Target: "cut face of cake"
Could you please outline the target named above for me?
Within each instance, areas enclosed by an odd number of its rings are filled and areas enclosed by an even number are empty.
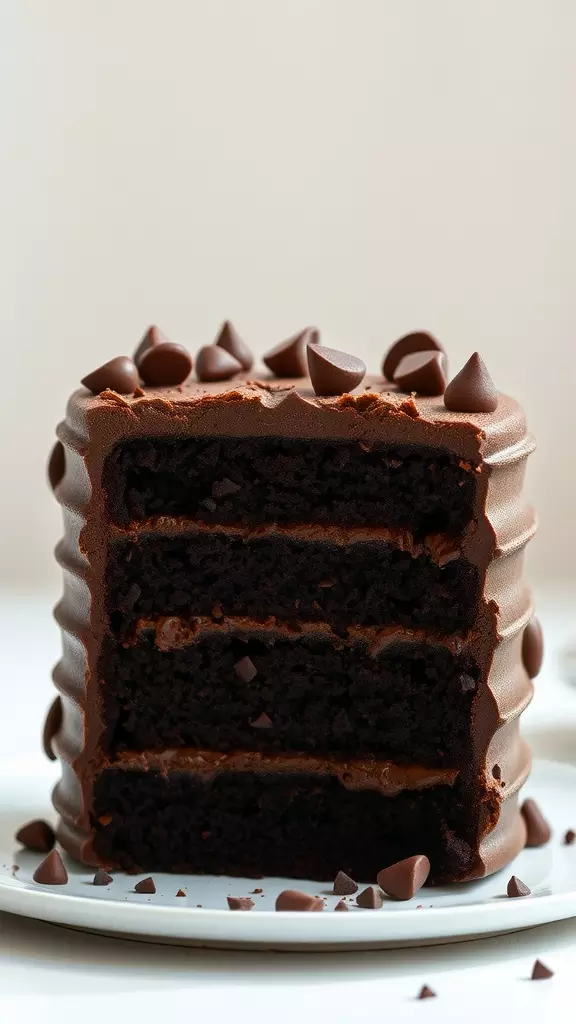
[[[519,405],[501,394],[493,412],[448,411],[441,397],[408,396],[380,378],[370,378],[350,394],[318,397],[307,380],[226,381],[137,389],[135,394],[75,392],[58,435],[65,459],[55,493],[64,510],[65,533],[57,553],[65,578],[65,594],[55,614],[63,632],[64,654],[54,673],[62,704],[51,743],[63,766],[53,799],[60,816],[58,840],[77,859],[101,868],[330,879],[340,870],[369,883],[383,866],[420,853],[430,858],[432,882],[476,879],[506,864],[523,846],[526,832],[518,810],[518,792],[529,770],[529,754],[517,726],[533,689],[522,659],[522,635],[531,617],[530,594],[522,579],[523,550],[534,529],[534,517],[520,499],[526,458],[533,447]]]

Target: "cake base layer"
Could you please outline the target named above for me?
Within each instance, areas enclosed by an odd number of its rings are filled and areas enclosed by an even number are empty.
[[[370,523],[400,525],[418,534],[461,531],[470,519],[476,486],[474,468],[446,450],[405,445],[368,444],[364,442],[291,438],[187,437],[183,439],[135,439],[120,443],[107,459],[104,478],[111,514],[120,525],[158,515],[186,515],[212,523],[327,522],[353,525]]]
[[[441,566],[426,555],[415,557],[384,541],[360,541],[344,545],[331,543],[328,531],[324,542],[314,542],[280,534],[256,538],[202,531],[189,535],[135,535],[109,545],[107,574],[108,610],[112,631],[122,637],[128,636],[139,618],[153,615],[246,616],[264,620],[270,616],[289,622],[322,620],[341,630],[352,624],[375,626],[398,625],[436,629],[445,633],[460,633],[471,627],[479,597],[478,571],[464,559],[457,558]]]
[[[470,743],[470,717],[479,671],[469,653],[453,654],[446,646],[396,641],[372,652],[367,641],[337,642],[329,633],[286,637],[272,630],[258,634],[239,630],[235,636],[227,632],[207,631],[186,646],[164,651],[157,646],[155,634],[145,633],[136,644],[124,647],[108,639],[98,666],[106,731],[100,742],[109,756],[125,749],[139,751],[191,746],[225,752],[241,748],[262,751],[304,751],[356,757],[368,755],[403,763],[410,762],[432,767],[455,767],[466,761]],[[158,624],[158,642],[162,643],[163,628]]]
[[[370,790],[350,791],[332,777],[310,774],[227,772],[207,780],[192,773],[108,769],[95,779],[93,810],[94,850],[101,863],[131,871],[177,871],[251,877],[267,875],[330,880],[341,869],[360,881],[373,882],[381,868],[401,858],[422,853],[430,857],[432,882],[456,881],[473,871],[476,819],[466,795],[458,785],[402,792],[392,798]]]

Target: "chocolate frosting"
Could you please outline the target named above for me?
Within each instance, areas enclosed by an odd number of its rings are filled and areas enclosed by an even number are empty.
[[[475,699],[470,762],[461,779],[470,786],[471,800],[483,793],[471,879],[492,872],[509,861],[524,845],[525,828],[517,807],[517,793],[529,770],[530,754],[519,736],[518,717],[529,701],[533,690],[521,657],[522,633],[532,613],[530,594],[522,578],[524,546],[535,529],[534,515],[520,499],[526,458],[534,448],[520,406],[512,399],[500,394],[495,412],[470,414],[448,411],[440,398],[406,396],[380,378],[368,378],[353,394],[319,398],[306,380],[189,383],[175,388],[148,388],[143,394],[124,396],[108,390],[95,396],[83,388],[73,394],[57,434],[66,450],[66,470],[55,491],[64,513],[64,537],[57,552],[64,571],[64,594],[56,613],[63,632],[63,657],[53,674],[62,698],[62,722],[52,742],[62,762],[62,776],[53,798],[61,817],[58,836],[65,849],[84,862],[100,865],[93,848],[90,816],[94,768],[106,768],[97,749],[101,725],[98,712],[96,664],[105,629],[104,578],[107,540],[111,532],[101,482],[104,459],[120,440],[137,437],[206,435],[263,437],[270,436],[356,439],[367,444],[377,442],[426,445],[455,452],[478,478],[474,525],[461,540],[459,551],[479,568],[484,580],[484,595],[476,626],[467,639],[481,670],[481,684]],[[430,545],[439,558],[454,552],[454,541],[436,537]],[[413,553],[417,546],[402,530],[393,541]],[[183,752],[173,753],[165,762],[166,771],[182,762]],[[172,529],[182,528],[185,521],[173,521]],[[399,631],[406,639],[413,631]],[[188,521],[185,528],[200,528]]]

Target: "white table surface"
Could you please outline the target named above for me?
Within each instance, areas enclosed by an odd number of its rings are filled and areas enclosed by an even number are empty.
[[[487,1010],[498,1023],[513,1011],[522,1014],[522,1022],[541,1021],[545,1014],[574,1004],[576,957],[576,919],[500,937],[434,947],[376,952],[317,954],[207,951],[142,943],[93,936],[0,913],[0,1021],[6,1024],[39,1019],[45,1024],[79,1017],[83,1022],[131,1019],[157,1021],[161,1015],[178,1013],[179,1021],[197,1021],[208,1015],[211,1021],[251,1022],[338,1021],[486,1021]],[[51,618],[52,594],[27,595],[0,591],[0,690],[2,697],[2,760],[11,760],[18,772],[36,773],[41,760],[37,741],[46,708],[53,696],[49,670],[59,655],[59,637]],[[576,763],[576,690],[562,681],[558,653],[570,640],[576,644],[576,589],[542,588],[536,598],[547,641],[547,656],[534,701],[524,717],[524,729],[536,755]],[[532,983],[527,980],[535,957],[539,957],[556,972],[551,981]],[[435,990],[439,998],[420,1002],[413,999],[424,982]],[[572,815],[576,827],[576,801]]]

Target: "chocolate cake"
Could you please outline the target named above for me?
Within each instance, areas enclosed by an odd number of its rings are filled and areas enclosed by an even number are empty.
[[[317,332],[302,332],[264,357],[276,374],[302,372],[307,350],[311,377],[246,379],[251,357],[240,337],[226,324],[216,344],[200,350],[196,383],[186,351],[151,329],[131,360],[121,357],[89,375],[70,400],[50,462],[50,479],[64,513],[64,538],[56,549],[66,585],[55,615],[63,633],[63,656],[53,675],[59,692],[44,735],[48,752],[62,761],[62,777],[54,792],[61,846],[81,861],[97,868],[331,879],[340,869],[367,883],[387,864],[418,854],[429,857],[433,883],[478,878],[508,863],[526,842],[517,798],[531,761],[517,726],[533,690],[522,652],[526,629],[534,635],[530,594],[522,578],[524,548],[536,525],[521,496],[526,457],[533,448],[519,404],[495,391],[483,363],[475,355],[445,390],[445,358],[439,342],[423,333],[400,340],[386,356],[385,376],[365,378],[361,361],[322,347]]]

